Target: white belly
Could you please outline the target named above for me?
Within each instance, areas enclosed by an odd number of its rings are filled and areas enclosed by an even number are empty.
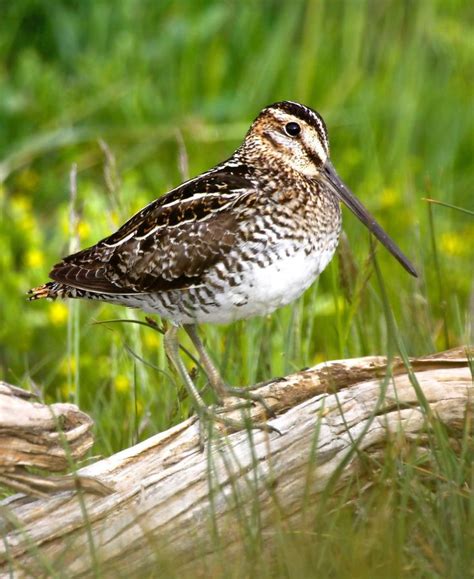
[[[196,322],[227,323],[240,319],[266,315],[295,300],[311,285],[331,260],[335,252],[336,242],[332,246],[321,252],[314,252],[307,255],[303,249],[288,257],[281,258],[272,264],[262,268],[255,264],[250,265],[244,275],[243,283],[236,287],[229,287],[226,292],[216,299],[220,306],[213,311],[208,313],[202,312],[198,314]]]

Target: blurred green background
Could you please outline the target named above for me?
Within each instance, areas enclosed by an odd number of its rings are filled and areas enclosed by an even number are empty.
[[[178,380],[167,366],[159,331],[134,323],[96,325],[92,322],[121,318],[144,322],[142,313],[99,304],[26,302],[26,290],[45,281],[50,267],[74,247],[92,245],[152,199],[232,154],[261,108],[279,99],[299,100],[321,112],[329,127],[333,163],[343,178],[417,266],[420,277],[413,279],[380,247],[377,256],[384,282],[377,281],[369,255],[369,233],[345,210],[346,243],[316,284],[296,303],[267,318],[202,329],[209,348],[227,380],[234,385],[250,384],[333,358],[392,353],[396,341],[413,356],[469,343],[474,236],[473,217],[473,4],[467,0],[229,1],[73,0],[0,2],[0,379],[39,390],[47,401],[74,400],[96,420],[96,453],[111,453],[185,418],[192,411]],[[399,463],[380,477],[376,502],[355,501],[354,511],[340,510],[342,523],[319,528],[320,551],[308,554],[312,567],[353,577],[356,560],[357,576],[373,577],[374,561],[388,578],[408,569],[417,576],[461,577],[469,549],[465,546],[466,512],[462,498],[470,476],[446,444],[444,467],[408,476]],[[77,167],[77,193],[71,218],[71,169]],[[389,329],[383,301],[385,290],[397,327]],[[469,211],[465,212],[424,201],[428,197]],[[378,517],[360,518],[374,509]]]
[[[329,126],[333,162],[340,174],[416,264],[421,277],[412,280],[382,248],[378,253],[388,294],[404,344],[412,356],[467,343],[474,237],[472,216],[441,206],[428,207],[425,196],[473,210],[473,124],[472,91],[473,51],[470,2],[454,1],[213,1],[175,2],[83,0],[47,2],[27,0],[3,4],[0,25],[0,136],[1,278],[0,377],[17,384],[34,383],[49,400],[73,399],[98,419],[100,450],[112,451],[184,417],[189,411],[188,402],[169,384],[178,380],[167,368],[159,334],[147,328],[129,325],[93,326],[91,321],[117,318],[144,319],[140,313],[98,304],[26,303],[25,290],[46,281],[49,268],[72,247],[92,245],[153,198],[229,156],[261,108],[278,99],[298,100],[319,110]],[[369,251],[368,233],[354,217],[344,212],[348,244],[344,251],[344,276],[337,258],[299,302],[268,318],[203,330],[214,356],[231,384],[248,384],[332,358],[386,353],[388,339],[379,290],[366,262]],[[70,170],[77,163],[76,219],[70,219]],[[129,349],[161,370],[157,371],[134,358]]]

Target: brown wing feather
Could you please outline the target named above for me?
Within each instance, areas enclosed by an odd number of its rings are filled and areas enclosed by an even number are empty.
[[[236,214],[228,205],[240,202],[250,191],[251,184],[242,176],[220,172],[186,184],[155,201],[133,217],[116,232],[96,245],[65,258],[52,269],[49,275],[52,279],[78,288],[100,293],[123,294],[156,292],[189,287],[198,284],[202,273],[229,252],[235,242]],[[235,199],[215,194],[236,192]],[[199,197],[200,191],[214,194]],[[175,200],[180,202],[168,206]],[[239,190],[247,193],[238,194]]]

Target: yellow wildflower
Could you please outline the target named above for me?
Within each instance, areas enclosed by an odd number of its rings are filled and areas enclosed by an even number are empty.
[[[12,196],[11,205],[14,211],[21,214],[30,212],[32,208],[32,204],[30,199],[25,196],[21,195]]]
[[[129,390],[130,386],[131,385],[130,380],[126,375],[122,374],[118,374],[115,379],[114,383],[116,390],[123,393]]]
[[[28,249],[25,258],[26,265],[30,268],[38,268],[43,266],[44,262],[44,255],[42,251],[38,249]]]
[[[67,321],[69,313],[68,307],[65,303],[61,302],[54,302],[50,307],[48,311],[49,318],[52,324],[56,326],[64,325]]]
[[[77,233],[80,239],[83,240],[89,237],[91,230],[90,225],[86,222],[81,220],[78,224],[77,227]]]
[[[398,204],[399,202],[400,196],[399,192],[394,189],[386,187],[381,193],[379,199],[380,204],[382,208],[388,208]]]
[[[156,349],[159,347],[160,341],[158,334],[154,331],[148,331],[144,336],[143,340],[146,347],[150,349]]]
[[[470,244],[466,242],[466,237],[465,233],[463,234],[452,232],[444,232],[440,237],[439,246],[441,251],[447,255],[456,256],[461,256],[467,253]]]

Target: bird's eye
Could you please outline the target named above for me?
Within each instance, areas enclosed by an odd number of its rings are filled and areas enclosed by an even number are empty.
[[[285,130],[288,135],[292,137],[295,137],[299,135],[301,131],[301,128],[299,124],[294,122],[290,122],[285,125]]]

